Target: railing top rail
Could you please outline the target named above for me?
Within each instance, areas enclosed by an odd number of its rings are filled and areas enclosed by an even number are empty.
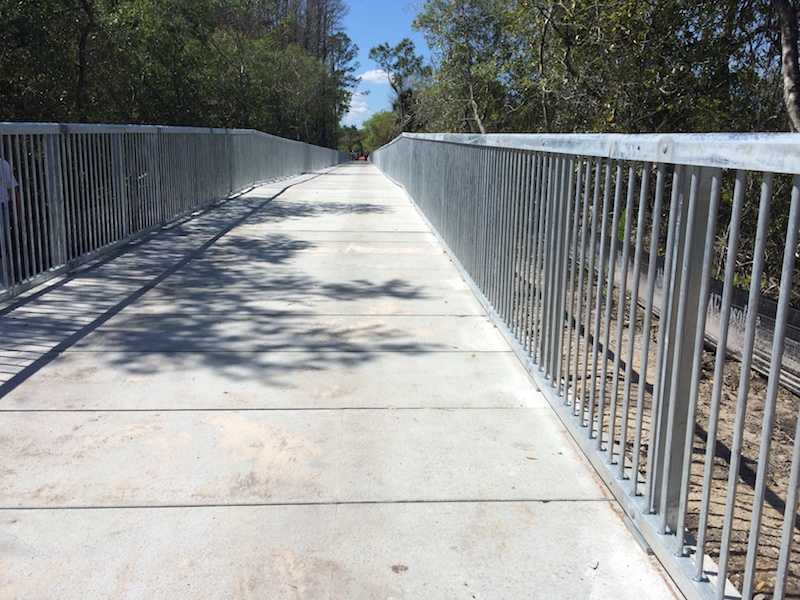
[[[701,134],[450,134],[413,134],[405,133],[396,139],[406,138],[456,144],[475,145],[627,160],[751,170],[779,173],[800,174],[800,133],[768,133],[746,134],[715,133]]]
[[[228,130],[220,128],[182,127],[147,125],[121,124],[58,123],[46,123],[0,122],[0,133],[7,134],[48,134],[65,132],[74,133],[124,133],[128,132],[147,133],[163,132],[186,133],[213,133],[238,132],[238,130]]]
[[[282,144],[288,143],[304,145],[303,142],[280,137],[251,129],[235,129],[200,127],[188,127],[153,125],[117,124],[60,123],[52,123],[34,122],[30,123],[16,122],[0,122],[0,134],[7,135],[24,135],[70,133],[93,133],[159,133],[176,134],[214,134],[253,135],[280,140]]]

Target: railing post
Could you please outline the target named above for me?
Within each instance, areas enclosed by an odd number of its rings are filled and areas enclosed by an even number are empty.
[[[148,136],[148,152],[146,153],[147,161],[147,172],[150,179],[150,187],[152,195],[154,222],[150,225],[162,224],[165,220],[163,206],[163,198],[161,176],[161,150],[162,128],[157,126],[155,136]]]
[[[681,477],[688,419],[695,419],[689,412],[694,343],[694,336],[700,316],[695,309],[698,305],[701,287],[703,257],[705,253],[705,232],[709,214],[709,201],[713,169],[695,168],[684,177],[678,205],[678,225],[674,240],[673,283],[669,299],[665,297],[660,318],[669,318],[662,374],[656,374],[655,386],[662,386],[660,419],[655,433],[656,457],[654,464],[654,475],[657,479],[654,488],[654,505],[658,507],[663,533],[669,531],[682,538],[683,532],[676,532],[681,500]]]
[[[61,147],[60,143],[62,135],[60,133],[44,135],[44,150],[45,188],[47,192],[48,230],[50,253],[50,265],[55,268],[67,263],[66,222],[66,214],[62,172]]]
[[[112,187],[116,205],[118,234],[120,240],[126,238],[132,233],[131,217],[127,191],[125,162],[124,133],[116,133],[111,135]]]
[[[225,136],[226,142],[225,146],[228,156],[228,195],[230,196],[235,190],[235,164],[236,160],[234,154],[235,149],[234,136],[230,129],[225,129]]]

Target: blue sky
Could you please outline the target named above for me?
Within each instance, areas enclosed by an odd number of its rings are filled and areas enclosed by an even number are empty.
[[[369,50],[385,42],[395,47],[403,38],[408,37],[414,42],[417,54],[421,54],[427,57],[430,53],[422,34],[412,30],[411,25],[421,4],[421,0],[346,0],[351,10],[344,23],[346,33],[359,48],[357,61],[360,65],[355,74],[360,76],[361,80],[352,100],[350,110],[343,120],[343,124],[361,126],[364,120],[381,110],[391,110],[391,89],[385,77],[381,77],[378,65],[368,58]]]

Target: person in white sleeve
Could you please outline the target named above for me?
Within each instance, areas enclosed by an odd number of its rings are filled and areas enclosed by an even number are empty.
[[[13,198],[18,197],[18,193],[19,183],[15,178],[12,171],[11,166],[6,160],[0,158],[0,202],[4,203]]]
[[[0,268],[0,289],[8,288],[10,281],[14,277],[10,274],[12,266],[7,262],[12,240],[10,226],[12,216],[10,199],[19,199],[19,184],[13,174],[11,166],[6,160],[0,158]]]

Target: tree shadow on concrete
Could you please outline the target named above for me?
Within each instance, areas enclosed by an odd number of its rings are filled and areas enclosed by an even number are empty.
[[[426,352],[442,348],[436,341],[417,337],[385,320],[373,319],[360,324],[323,316],[308,307],[319,301],[353,302],[386,299],[401,301],[424,300],[430,296],[417,284],[396,274],[371,278],[357,273],[349,280],[322,279],[296,269],[286,270],[285,266],[315,244],[280,233],[259,231],[254,238],[231,240],[229,234],[242,225],[264,225],[336,215],[389,215],[391,208],[367,203],[283,201],[277,196],[248,198],[232,201],[171,226],[131,246],[111,260],[103,260],[8,305],[0,314],[4,333],[0,342],[0,398],[7,396],[67,350],[95,355],[97,367],[144,375],[158,375],[158,366],[190,352],[195,368],[211,369],[223,377],[254,377],[262,381],[289,381],[310,364],[335,374],[336,367],[369,363],[376,355],[387,352]],[[295,305],[262,307],[259,302],[282,299]],[[169,294],[170,286],[183,290],[182,294]],[[280,360],[269,360],[280,353]]]

